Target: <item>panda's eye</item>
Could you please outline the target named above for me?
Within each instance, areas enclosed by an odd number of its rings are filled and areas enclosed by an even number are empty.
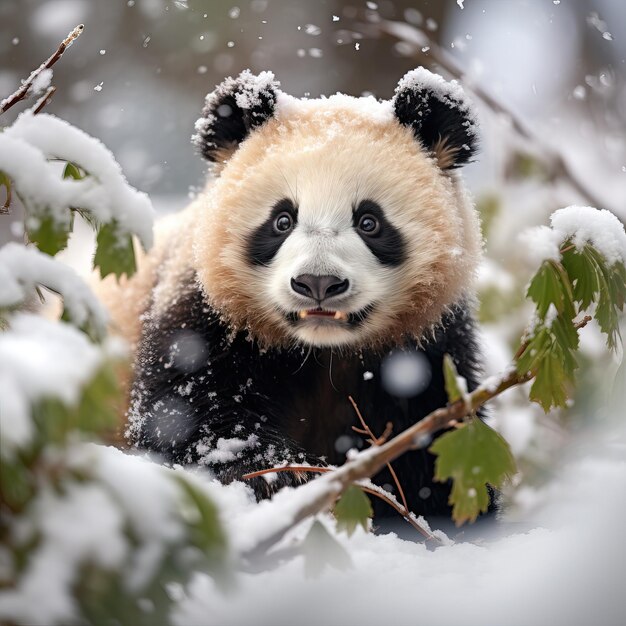
[[[357,228],[363,233],[370,236],[378,234],[380,230],[380,223],[375,217],[370,214],[365,214],[360,217]]]
[[[283,234],[290,231],[293,227],[293,219],[291,215],[286,212],[281,212],[276,218],[274,222],[274,228],[277,233]]]

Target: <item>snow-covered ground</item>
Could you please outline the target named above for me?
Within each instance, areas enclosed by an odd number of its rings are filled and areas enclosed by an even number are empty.
[[[619,626],[626,617],[626,597],[622,590],[626,574],[626,546],[623,540],[623,520],[626,513],[626,429],[601,433],[591,442],[586,438],[570,448],[570,457],[547,487],[537,492],[522,491],[525,512],[514,519],[522,526],[518,532],[509,518],[504,535],[479,543],[458,543],[429,551],[424,545],[403,540],[392,534],[381,535],[367,534],[360,528],[350,539],[344,534],[335,534],[350,556],[353,566],[343,571],[327,568],[318,579],[305,578],[303,555],[281,563],[271,571],[239,574],[235,587],[228,595],[217,589],[209,577],[198,574],[176,610],[176,623],[181,626],[211,624],[227,625],[358,624],[362,626],[379,624],[480,625]],[[214,492],[226,521],[244,515],[251,505],[246,498],[243,485],[215,486]],[[304,535],[311,522],[306,522],[283,542],[283,546]],[[324,525],[334,534],[334,522],[325,516]]]

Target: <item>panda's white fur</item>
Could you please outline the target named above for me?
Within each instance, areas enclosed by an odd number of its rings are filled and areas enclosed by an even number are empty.
[[[248,136],[222,168],[219,177],[208,185],[205,191],[184,213],[165,219],[157,228],[157,244],[128,285],[136,301],[140,291],[157,286],[153,295],[155,309],[164,311],[175,297],[178,277],[190,268],[195,269],[209,301],[235,329],[246,329],[262,343],[288,345],[299,342],[316,346],[374,345],[407,334],[418,338],[430,325],[438,321],[445,307],[470,292],[482,245],[477,218],[456,172],[444,172],[439,166],[436,155],[425,151],[409,129],[399,124],[388,102],[366,102],[346,96],[308,101],[301,108],[290,97],[280,94],[275,115]],[[323,321],[290,326],[280,312],[303,310],[308,304],[290,288],[290,279],[302,273],[338,275],[350,280],[350,290],[341,300],[342,309],[355,312],[374,303],[375,310],[357,330]],[[407,242],[408,259],[398,267],[383,267],[352,228],[351,215],[355,203],[366,198],[376,201]],[[298,224],[268,267],[251,266],[246,259],[247,236],[266,219],[273,205],[282,198],[290,198],[298,208]],[[138,339],[137,308],[128,307],[128,299],[122,295],[126,303],[114,321],[133,340]]]

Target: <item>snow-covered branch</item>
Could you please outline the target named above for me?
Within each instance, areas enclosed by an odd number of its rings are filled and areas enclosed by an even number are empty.
[[[129,185],[111,152],[98,140],[57,117],[46,114],[35,115],[28,110],[19,116],[15,123],[0,135],[0,168],[13,182],[14,190],[22,200],[30,214],[28,219],[35,219],[46,210],[57,223],[66,224],[70,219],[70,207],[85,210],[101,225],[115,221],[122,234],[136,234],[145,248],[150,248],[152,240],[153,207],[147,195],[136,190]],[[59,160],[78,165],[86,174],[82,179],[61,178],[57,164],[52,160]]]
[[[91,329],[96,336],[101,337],[105,334],[108,314],[87,285],[72,268],[39,251],[33,247],[28,247],[15,243],[8,243],[0,249],[0,309],[13,309],[23,304],[34,293],[38,284],[62,296],[69,320],[78,327]]]
[[[43,63],[29,75],[29,76],[15,92],[0,102],[0,115],[20,101],[25,99],[32,93],[41,93],[47,89],[52,75],[51,67],[60,59],[63,54],[81,34],[84,29],[84,24],[78,24],[61,43],[55,52]]]

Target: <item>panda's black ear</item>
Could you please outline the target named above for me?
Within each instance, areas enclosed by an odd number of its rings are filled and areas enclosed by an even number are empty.
[[[433,153],[442,169],[451,169],[459,167],[467,163],[478,149],[477,125],[473,108],[460,86],[455,81],[449,82],[422,67],[420,67],[407,73],[399,82],[392,102],[395,114],[400,123],[412,129],[415,136],[425,148]]]
[[[279,82],[275,80],[273,73],[265,71],[256,76],[249,70],[245,70],[235,78],[229,77],[207,95],[201,117],[197,121],[195,125],[196,132],[192,140],[203,157],[211,162],[222,163],[229,159],[239,145],[254,128],[258,127],[274,115],[277,94],[279,93]]]

